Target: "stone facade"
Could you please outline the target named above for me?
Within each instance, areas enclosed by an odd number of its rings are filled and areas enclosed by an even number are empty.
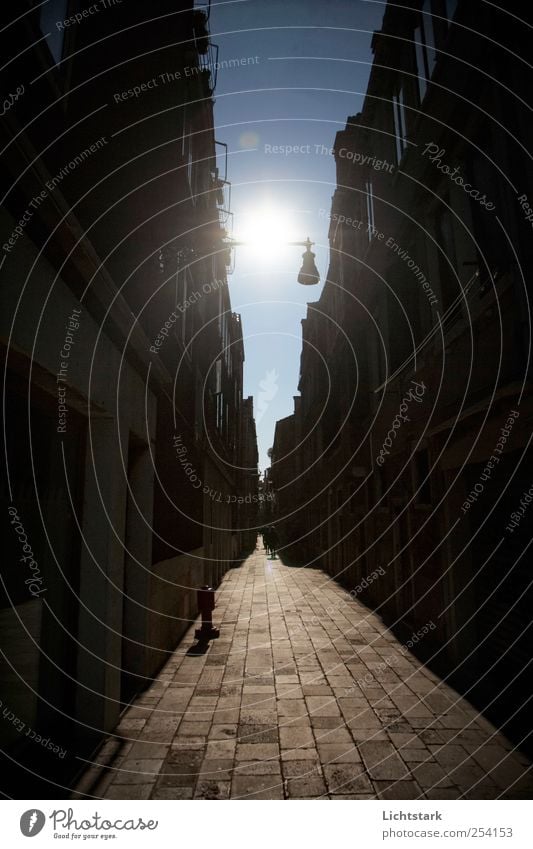
[[[214,66],[205,13],[186,2],[162,2],[155,20],[141,4],[115,4],[77,23],[51,20],[56,3],[27,10],[9,30],[14,56],[4,81],[7,90],[25,89],[3,118],[2,169],[9,191],[2,214],[2,344],[7,359],[6,428],[9,479],[4,493],[9,506],[8,554],[0,621],[7,661],[1,667],[2,703],[20,722],[2,723],[2,745],[21,767],[10,766],[10,796],[21,786],[26,797],[35,781],[41,794],[59,795],[25,770],[29,762],[36,774],[68,784],[80,762],[117,723],[124,706],[149,683],[196,615],[195,588],[206,583],[215,585],[251,544],[249,531],[239,529],[234,502],[258,486],[252,470],[245,486],[239,467],[244,455],[253,466],[253,413],[242,392],[243,344],[240,317],[232,312],[227,282],[227,253],[222,245],[227,185],[213,123]],[[28,742],[20,725],[58,742],[66,754],[60,759]]]
[[[505,14],[491,8],[480,22],[473,3],[387,3],[381,30],[373,35],[374,60],[362,111],[349,119],[333,145],[338,178],[330,210],[318,210],[329,221],[330,265],[320,300],[309,305],[303,324],[299,406],[293,416],[277,424],[284,455],[302,439],[297,476],[294,458],[279,461],[275,450],[270,474],[278,499],[287,545],[301,539],[307,564],[318,564],[351,589],[380,567],[386,574],[368,585],[361,596],[393,626],[409,633],[434,622],[422,649],[469,689],[469,696],[508,719],[520,740],[529,726],[522,706],[531,690],[523,668],[531,658],[524,632],[530,619],[529,568],[523,553],[529,537],[519,504],[530,488],[532,400],[529,367],[530,324],[528,267],[531,260],[531,232],[524,200],[533,196],[532,173],[526,150],[529,120],[520,98],[528,97],[519,59],[502,58],[512,47],[524,56],[527,47]],[[301,508],[284,521],[287,501]],[[291,438],[280,436],[291,420]],[[499,46],[486,50],[491,34]]]

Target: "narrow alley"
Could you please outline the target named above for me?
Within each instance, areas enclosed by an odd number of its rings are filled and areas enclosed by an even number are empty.
[[[319,570],[291,567],[276,559],[268,559],[260,547],[239,567],[227,573],[218,591],[214,620],[222,632],[203,655],[192,656],[194,623],[152,685],[134,701],[77,786],[72,798],[139,799],[485,799],[530,797],[533,784],[529,761],[464,699],[417,660],[372,612]]]

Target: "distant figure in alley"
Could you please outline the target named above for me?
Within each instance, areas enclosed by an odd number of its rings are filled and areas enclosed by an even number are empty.
[[[275,559],[276,553],[279,546],[279,537],[275,527],[271,526],[268,530],[268,543],[267,556],[268,554],[268,549],[270,552],[270,556]]]

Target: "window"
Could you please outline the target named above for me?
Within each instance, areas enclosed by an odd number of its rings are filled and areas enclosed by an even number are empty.
[[[191,274],[188,265],[180,270],[179,268],[176,275],[177,285],[176,289],[177,297],[176,305],[180,314],[175,325],[175,332],[178,339],[185,345],[192,339],[194,323],[194,312],[193,305],[196,300],[188,300],[193,294]]]
[[[512,251],[507,241],[501,238],[501,232],[495,214],[483,208],[477,200],[470,199],[470,212],[472,219],[472,229],[476,244],[471,245],[471,258],[477,257],[480,277],[480,295],[492,286],[492,279],[496,274],[505,272],[512,263]],[[498,203],[498,183],[494,178],[494,166],[482,151],[493,143],[489,126],[483,126],[474,136],[471,141],[471,148],[467,155],[464,168],[468,183],[475,187],[488,187],[486,194],[488,200]]]
[[[384,350],[382,346],[382,337],[375,329],[372,339],[371,360],[372,379],[374,380],[376,387],[381,385],[385,374]],[[376,313],[374,317],[376,328],[380,327],[379,323],[380,319],[379,313]]]
[[[415,454],[414,461],[413,475],[414,479],[413,481],[415,493],[415,499],[418,504],[425,505],[431,504],[431,491],[430,478],[429,455],[427,449],[422,449]]]
[[[458,5],[457,0],[445,0],[445,14],[449,24],[451,24],[456,11]]]
[[[453,221],[451,213],[444,203],[440,206],[435,217],[435,228],[437,241],[439,245],[438,256],[438,262],[442,305],[444,312],[453,304],[460,292],[459,283],[457,277],[457,255]],[[460,304],[458,303],[449,318],[456,318],[460,313]],[[442,199],[449,204],[449,196]]]
[[[386,482],[383,470],[378,468],[374,470],[374,474],[372,475],[374,488],[373,496],[374,498],[374,504],[378,506],[378,502],[382,499],[385,489]],[[384,503],[379,506],[384,506]]]
[[[374,206],[373,189],[371,180],[365,181],[366,203],[367,229],[369,241],[370,242],[375,231]]]
[[[222,394],[218,394],[216,397],[216,426],[219,432],[222,433],[224,426],[224,403]]]
[[[393,106],[394,127],[396,146],[396,153],[397,165],[401,161],[403,154],[407,146],[406,121],[406,115],[404,91],[402,84],[395,95],[394,93],[392,100]]]
[[[67,16],[67,0],[51,0],[41,6],[39,21],[40,28],[43,34],[47,36],[47,45],[56,64],[60,63],[63,57],[64,35],[64,29],[59,29],[55,23],[65,20]]]
[[[215,364],[215,386],[216,408],[216,426],[220,433],[224,428],[224,399],[222,391],[222,360],[218,359]]]
[[[194,148],[193,141],[194,129],[192,119],[188,113],[187,107],[185,106],[181,115],[183,122],[183,131],[181,137],[181,157],[185,166],[186,178],[188,182],[192,204],[195,204],[196,200],[195,189],[195,177]]]
[[[423,101],[427,88],[427,86],[432,74],[436,63],[437,55],[435,44],[435,35],[430,0],[425,0],[422,7],[418,25],[415,29],[414,34],[418,81],[420,103]]]
[[[420,103],[423,101],[427,88],[427,79],[429,75],[426,64],[425,57],[425,50],[423,40],[422,28],[420,24],[414,31],[414,39],[416,59],[419,97]]]
[[[437,58],[437,53],[435,43],[435,39],[434,24],[431,9],[431,0],[425,0],[422,6],[421,15],[421,24],[423,32],[425,48],[426,48],[427,64],[430,76],[434,69]]]
[[[182,125],[183,129],[181,137],[181,149],[180,154],[182,159],[186,159],[188,154],[188,149],[190,137],[187,131],[188,126],[187,121],[187,105],[185,104],[180,111],[180,115],[182,119]]]
[[[189,146],[188,156],[187,161],[187,179],[189,184],[191,196],[191,200],[196,204],[196,198],[194,178],[194,167],[193,152],[192,141]]]

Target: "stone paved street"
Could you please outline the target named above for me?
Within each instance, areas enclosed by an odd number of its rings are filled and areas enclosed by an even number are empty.
[[[374,614],[318,570],[290,568],[277,559],[267,560],[262,548],[226,575],[218,593],[214,621],[221,626],[221,636],[201,657],[186,654],[194,642],[192,627],[153,684],[123,716],[120,726],[98,755],[99,766],[90,766],[73,797],[93,796],[114,799],[295,799],[299,798],[372,799],[531,798],[533,781],[528,760],[455,692],[405,650]]]

